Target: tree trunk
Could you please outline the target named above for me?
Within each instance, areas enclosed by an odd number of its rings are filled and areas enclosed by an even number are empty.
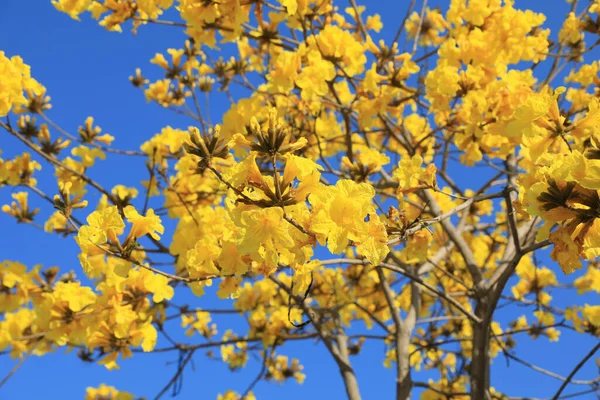
[[[484,400],[488,398],[490,385],[490,359],[489,355],[490,339],[489,331],[490,327],[490,318],[487,312],[488,302],[487,298],[480,299],[474,313],[483,321],[480,323],[473,322],[473,341],[472,360],[470,368],[470,374],[471,400]]]
[[[361,400],[361,396],[355,374],[351,367],[347,369],[341,371],[343,378],[346,390],[347,395],[349,400]]]
[[[353,369],[350,363],[347,342],[347,337],[344,335],[338,335],[336,338],[337,346],[339,353],[339,360],[337,360],[344,383],[347,395],[349,400],[360,400],[361,397],[357,380]]]
[[[398,352],[397,361],[396,400],[411,400],[412,384],[409,347],[411,336],[411,332],[402,332],[399,336],[397,342],[399,347],[395,350]]]

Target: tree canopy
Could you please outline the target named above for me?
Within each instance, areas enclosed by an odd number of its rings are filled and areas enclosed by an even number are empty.
[[[364,393],[354,368],[366,341],[376,341],[384,350],[373,368],[393,368],[396,380],[382,383],[393,387],[397,399],[510,399],[521,394],[507,393],[491,371],[491,362],[500,357],[556,379],[553,398],[600,395],[600,377],[580,379],[576,375],[600,348],[600,92],[599,62],[589,58],[600,43],[600,0],[555,2],[566,12],[562,26],[547,26],[545,15],[521,8],[517,0],[451,0],[436,8],[424,0],[393,4],[393,25],[352,0],[52,0],[57,11],[129,37],[145,29],[181,29],[188,39],[156,55],[128,78],[153,109],[160,106],[188,119],[185,127],[166,122],[161,132],[141,132],[139,149],[119,149],[119,135],[104,132],[92,115],[83,121],[54,121],[52,111],[52,92],[36,79],[37,66],[0,50],[0,138],[18,141],[22,153],[0,157],[0,190],[10,190],[13,201],[1,207],[15,221],[77,243],[79,266],[26,265],[16,260],[0,261],[0,355],[15,360],[15,367],[0,382],[0,391],[27,358],[70,349],[84,362],[97,363],[116,373],[122,360],[148,353],[173,353],[179,361],[164,373],[164,388],[158,393],[132,393],[107,385],[88,388],[85,399],[157,398],[178,393],[194,362],[224,362],[232,371],[259,366],[252,382],[227,381],[220,393],[201,393],[201,398],[255,400],[266,382],[304,381],[312,372],[286,353],[288,343],[302,343],[306,351],[330,354],[349,399],[374,398],[378,393]],[[594,340],[564,377],[519,356],[519,343],[526,339],[546,340],[549,351],[561,353],[560,336],[566,331]],[[147,167],[137,187],[103,183],[103,165],[117,158]],[[210,101],[226,102],[228,110],[212,123]],[[42,191],[37,179],[54,181],[54,192]],[[204,299],[217,297],[223,307],[210,309]],[[554,299],[556,293],[569,293],[567,305]],[[90,202],[90,193],[101,193],[100,202]],[[240,319],[233,327],[223,315]],[[508,318],[497,319],[500,307]]]

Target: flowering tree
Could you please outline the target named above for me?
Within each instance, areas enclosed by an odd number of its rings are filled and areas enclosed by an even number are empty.
[[[57,267],[30,267],[9,259],[0,264],[0,350],[20,362],[0,384],[4,385],[25,358],[63,348],[76,349],[80,358],[113,369],[136,352],[174,352],[181,361],[156,399],[175,386],[194,358],[206,354],[227,364],[231,370],[243,369],[252,355],[262,360],[256,379],[244,388],[236,384],[218,399],[251,399],[259,381],[305,380],[301,360],[286,357],[286,343],[304,341],[310,350],[328,352],[337,365],[349,399],[361,399],[361,386],[352,366],[365,340],[380,341],[387,351],[380,363],[396,370],[396,399],[409,399],[419,393],[422,399],[504,399],[502,384],[489,373],[492,360],[500,355],[557,378],[556,399],[570,385],[579,385],[581,395],[600,391],[600,379],[573,379],[600,346],[593,346],[565,378],[519,357],[517,342],[524,336],[557,342],[563,329],[600,339],[600,306],[581,302],[562,307],[553,304],[551,290],[600,293],[600,155],[599,62],[583,63],[584,57],[600,43],[600,1],[568,1],[564,23],[553,37],[543,15],[520,9],[510,0],[451,0],[444,11],[413,0],[391,28],[391,40],[377,40],[384,24],[363,6],[323,0],[177,0],[53,0],[56,9],[76,19],[87,12],[108,30],[182,29],[189,38],[150,60],[165,78],[151,82],[137,69],[129,81],[152,103],[189,117],[191,127],[166,128],[141,143],[141,151],[117,149],[92,117],[65,129],[51,119],[50,98],[22,58],[0,52],[0,128],[23,144],[23,154],[0,160],[0,186],[12,187],[14,201],[1,207],[17,221],[76,242],[80,249],[77,273],[61,274]],[[148,174],[140,177],[140,187],[108,186],[89,176],[90,169],[102,173],[101,159],[131,156],[131,163],[145,162]],[[225,308],[214,310],[181,304],[176,294],[191,290],[202,305],[206,287],[214,284]],[[220,124],[212,125],[201,97],[224,92],[231,103]],[[87,399],[131,399],[135,396],[106,385],[88,389]],[[35,183],[40,168],[54,169],[56,192],[44,193]],[[245,330],[236,330],[212,320],[223,311],[247,321]],[[39,197],[53,213],[41,224],[28,196]],[[463,178],[476,169],[490,178],[480,187]],[[175,319],[190,337],[186,342],[170,338]],[[513,310],[508,324],[494,320],[499,304]],[[237,49],[229,60],[219,57],[217,46]],[[549,250],[552,261],[542,267],[535,254]],[[89,204],[85,197],[92,191],[103,194],[99,204]],[[162,226],[166,218],[177,222],[173,232]],[[566,276],[579,269],[576,280]]]

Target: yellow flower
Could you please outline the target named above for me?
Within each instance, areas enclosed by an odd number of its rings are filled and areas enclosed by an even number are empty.
[[[95,303],[96,297],[91,288],[87,287],[82,287],[79,282],[66,282],[68,283],[58,282],[55,286],[53,296],[58,297],[64,297],[67,302],[68,302],[70,310],[74,312],[78,312],[86,307]]]
[[[225,277],[219,285],[219,289],[217,292],[218,297],[222,299],[226,299],[228,298],[235,299],[239,297],[240,293],[240,287],[241,279],[232,277]]]
[[[371,185],[363,183],[359,184],[349,180],[339,180],[334,187],[328,187],[309,196],[309,201],[314,207],[314,215],[309,229],[316,234],[319,241],[323,246],[326,242],[329,250],[334,254],[341,253],[350,240],[360,241],[367,230],[365,219],[368,214],[375,214],[371,201],[375,193]]]
[[[186,332],[186,335],[192,336],[195,331],[199,333],[205,337],[209,339],[217,333],[216,328],[216,324],[209,325],[212,320],[209,312],[203,311],[198,311],[192,315],[182,315],[182,322],[181,326],[184,328],[189,326],[189,328]]]
[[[335,69],[332,63],[323,59],[318,51],[312,50],[314,51],[309,52],[307,58],[309,63],[305,66],[302,69],[295,80],[296,85],[301,89],[301,96],[303,100],[310,101],[327,94],[329,90],[327,82],[333,80],[336,74]]]
[[[90,116],[85,119],[84,126],[78,127],[78,132],[84,144],[85,143],[91,143],[94,141],[99,142],[106,145],[110,145],[114,139],[114,137],[106,133],[101,135],[102,129],[98,126],[93,126],[94,118]]]
[[[264,209],[253,209],[241,212],[241,226],[245,228],[245,232],[239,245],[241,252],[253,255],[257,259],[261,259],[265,261],[269,267],[276,268],[281,253],[285,252],[294,247],[295,243],[291,236],[289,231],[291,226],[289,223],[283,223],[283,210],[277,206]]]
[[[367,18],[365,24],[365,29],[370,30],[372,30],[378,33],[380,32],[383,27],[383,23],[381,21],[381,17],[378,13],[374,15],[367,16]]]
[[[427,259],[430,247],[433,240],[433,235],[426,228],[418,231],[413,235],[408,238],[405,249],[401,252],[401,258],[407,263],[423,262]]]
[[[97,329],[91,333],[89,340],[89,347],[99,347],[106,356],[98,362],[110,370],[119,368],[116,359],[120,353],[123,360],[133,355],[130,347],[141,346],[144,352],[152,351],[156,344],[157,338],[157,332],[151,322],[151,318],[144,322],[137,322],[137,314],[129,307],[117,307],[114,312],[115,313],[113,321],[102,321]]]
[[[368,230],[358,244],[357,249],[359,253],[363,255],[374,265],[378,265],[383,261],[390,251],[388,245],[388,238],[385,225],[381,222],[379,218],[371,214],[368,223]]]
[[[290,365],[288,356],[277,355],[274,360],[269,360],[268,367],[269,372],[272,379],[279,381],[283,381],[291,377],[295,378],[299,384],[302,384],[305,378],[305,374],[301,373],[303,367],[297,359],[293,359]]]
[[[136,397],[130,393],[117,390],[115,387],[104,385],[106,384],[100,384],[100,386],[96,388],[90,387],[87,388],[86,393],[85,400],[96,400],[100,399],[107,400],[131,400]]]
[[[449,25],[447,24],[439,10],[432,10],[428,7],[425,12],[425,19],[420,24],[420,17],[418,13],[414,12],[410,17],[406,24],[406,31],[408,34],[409,38],[414,39],[417,34],[417,30],[419,29],[419,44],[423,46],[436,46],[440,44],[445,40],[441,33],[449,28]]]
[[[416,155],[411,158],[404,158],[399,162],[398,167],[394,172],[393,177],[399,181],[399,191],[404,192],[410,192],[416,189],[427,187],[434,188],[436,184],[436,168],[434,164],[430,164],[426,167],[422,169],[423,160],[421,156]]]
[[[159,303],[165,300],[169,300],[173,298],[174,294],[174,288],[169,285],[169,279],[163,275],[152,273],[151,271],[141,268],[139,272],[143,272],[146,275],[146,279],[144,280],[144,284],[147,290],[154,294],[153,295],[152,299],[155,303]]]
[[[119,241],[117,236],[121,234],[125,225],[120,215],[116,206],[108,206],[103,209],[95,211],[88,216],[86,220],[89,224],[81,226],[75,239],[81,250],[80,260],[86,273],[90,273],[93,269],[88,258],[106,253],[100,246],[105,244],[109,239],[114,245],[119,245]]]
[[[449,109],[449,104],[451,100],[460,89],[459,82],[460,79],[457,67],[442,63],[434,69],[428,72],[425,79],[426,97],[432,104],[432,109],[436,110],[445,111]]]
[[[531,257],[527,258],[523,258],[517,267],[516,272],[520,279],[518,283],[511,288],[514,298],[521,299],[530,293],[534,293],[538,296],[538,300],[543,304],[547,304],[551,300],[551,296],[547,293],[542,291],[548,286],[556,286],[558,283],[555,275],[553,271],[545,267],[536,267],[531,261]]]
[[[4,314],[4,319],[0,323],[0,351],[5,349],[9,346],[11,346],[10,354],[12,358],[22,357],[23,354],[28,351],[27,346],[28,348],[27,342],[23,341],[13,340],[14,339],[24,337],[26,330],[30,331],[33,326],[33,323],[35,319],[35,313],[33,310],[26,308],[21,308],[13,313],[8,313]]]
[[[81,158],[81,162],[84,167],[92,167],[95,163],[95,159],[98,158],[104,160],[106,157],[105,153],[101,150],[97,148],[91,148],[84,146],[79,146],[72,149],[72,155]]]
[[[19,192],[11,194],[11,197],[15,200],[9,205],[6,204],[2,206],[1,210],[6,213],[16,218],[18,222],[31,222],[35,216],[39,212],[39,208],[34,209],[30,209],[28,203],[28,192]]]
[[[105,242],[107,238],[114,242],[118,242],[117,236],[121,234],[125,225],[116,206],[110,206],[103,209],[92,212],[87,218],[86,220],[89,226],[97,230],[103,239],[102,242]]]
[[[38,83],[30,77],[30,70],[29,66],[25,65],[20,57],[15,56],[10,59],[6,57],[4,52],[0,50],[0,76],[4,77],[0,83],[0,117],[7,115],[13,107],[26,105],[27,101],[23,92],[27,89],[31,88]]]
[[[217,396],[217,400],[242,400],[242,395],[241,395],[236,392],[232,390],[227,390],[224,394],[220,394]],[[252,391],[250,391],[243,396],[243,400],[256,400],[256,398]],[[295,0],[285,0],[287,4],[293,1],[297,1]]]
[[[569,274],[575,271],[575,269],[582,269],[582,264],[580,258],[580,248],[574,241],[565,228],[559,228],[558,230],[550,234],[550,240],[554,245],[551,254],[551,258],[559,263],[564,273]]]
[[[582,31],[582,23],[577,17],[574,12],[570,12],[569,14],[563,23],[563,25],[559,33],[559,41],[563,43],[570,44],[574,44],[578,42],[583,39],[584,35]]]
[[[585,293],[585,292],[593,290],[600,294],[600,269],[596,267],[590,266],[587,271],[585,275],[578,278],[574,281],[574,285],[577,289],[579,294]]]
[[[142,144],[141,149],[143,152],[147,154],[151,162],[153,161],[156,165],[162,165],[164,162],[164,158],[178,153],[186,139],[188,139],[189,135],[186,131],[179,129],[175,129],[169,126],[167,126],[161,130],[161,132],[155,135],[148,141]]]
[[[592,325],[595,327],[600,327],[600,306],[597,305],[591,306],[587,304],[583,307],[582,313],[583,319],[587,321]]]
[[[129,200],[137,197],[138,195],[138,191],[137,189],[132,187],[130,188],[123,185],[115,185],[111,191],[111,193],[115,195],[119,200],[124,201],[129,201]]]
[[[151,83],[144,93],[147,101],[155,101],[163,107],[167,107],[171,105],[173,98],[170,92],[172,86],[170,79],[164,79]]]
[[[41,170],[41,165],[37,162],[31,159],[31,154],[25,152],[21,155],[16,157],[12,160],[8,160],[4,161],[0,159],[0,184],[7,184],[12,186],[16,186],[22,184],[33,186],[36,186],[37,180],[32,175],[37,170]]]
[[[289,93],[294,87],[294,82],[297,76],[301,66],[300,56],[296,53],[282,51],[275,60],[270,71],[266,76],[269,83],[267,91],[275,93]]]
[[[138,239],[148,234],[154,239],[159,240],[160,238],[159,234],[164,234],[164,228],[161,223],[161,218],[155,214],[153,209],[148,209],[146,216],[140,215],[134,207],[129,205],[124,208],[123,212],[129,223],[133,225],[127,239],[133,238]]]
[[[320,269],[321,265],[319,262],[314,262],[313,261],[300,265],[296,265],[292,267],[294,271],[293,280],[293,294],[297,295],[305,293],[309,286],[313,275],[312,276],[313,271]]]
[[[52,4],[57,10],[65,13],[75,20],[79,20],[79,15],[86,11],[91,4],[92,4],[92,0],[53,0]]]
[[[354,38],[350,32],[334,25],[327,25],[315,36],[308,36],[308,42],[310,47],[320,52],[325,59],[337,63],[345,69],[346,73],[352,76],[364,72],[364,66],[367,61],[364,47]]]

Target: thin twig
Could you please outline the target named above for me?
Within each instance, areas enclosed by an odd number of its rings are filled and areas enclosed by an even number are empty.
[[[0,388],[2,388],[8,381],[20,368],[33,352],[35,348],[39,342],[38,342],[22,357],[20,359],[14,367],[9,372],[3,379],[0,383]]]
[[[600,340],[587,354],[575,367],[567,377],[554,396],[551,400],[557,400],[562,392],[571,381],[574,376],[583,366],[600,348]]]

